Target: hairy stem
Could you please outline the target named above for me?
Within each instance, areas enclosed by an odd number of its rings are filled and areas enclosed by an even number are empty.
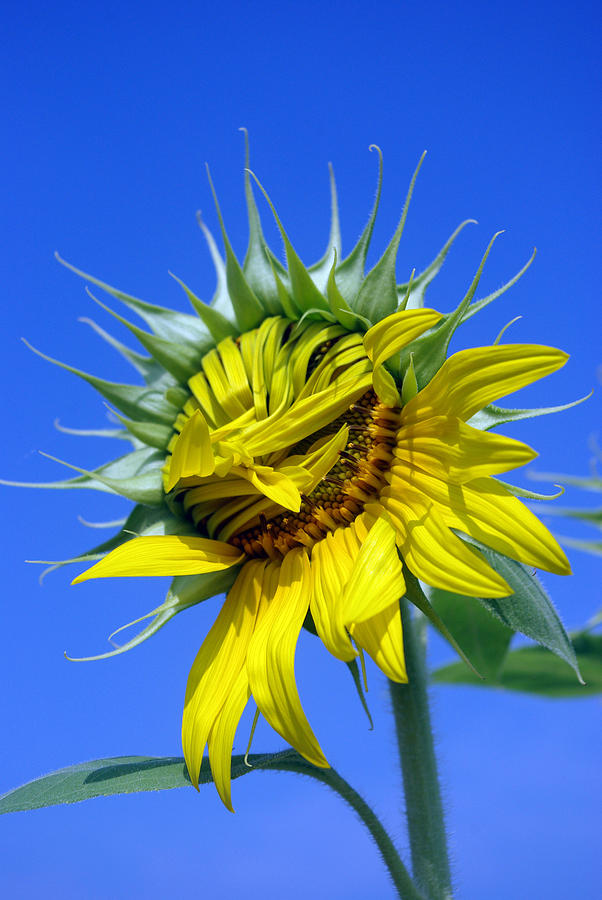
[[[323,783],[335,791],[357,814],[366,827],[377,846],[401,900],[426,900],[425,896],[416,887],[391,838],[374,812],[357,792],[333,769],[318,769],[300,757],[296,759],[283,759],[282,762],[274,760],[270,761],[269,769],[281,769],[305,774]]]
[[[415,578],[406,572],[407,594],[401,601],[401,605],[408,684],[389,683],[395,722],[404,787],[406,815],[409,835],[413,874],[419,886],[431,900],[449,900],[452,896],[451,878],[443,810],[428,700],[425,653],[426,645],[423,615],[413,608],[414,616],[410,613],[412,597],[422,590]]]

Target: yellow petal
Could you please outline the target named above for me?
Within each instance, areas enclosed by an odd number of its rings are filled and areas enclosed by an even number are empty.
[[[198,788],[198,777],[207,738],[219,714],[235,686],[244,663],[262,597],[262,588],[265,577],[265,562],[251,561],[244,566],[230,591],[218,616],[201,647],[190,670],[186,691],[182,725],[182,744],[188,770],[192,783]]]
[[[298,512],[301,505],[301,498],[299,490],[292,479],[287,475],[268,466],[254,464],[247,467],[235,467],[232,471],[249,481],[256,489],[274,502],[285,508]],[[307,475],[303,471],[302,475]]]
[[[247,670],[253,695],[261,712],[272,727],[310,762],[321,767],[327,767],[328,763],[306,718],[299,699],[294,672],[294,659],[297,640],[308,609],[311,586],[309,558],[304,550],[292,550],[285,556],[280,570],[278,586],[273,598],[262,609],[247,655]]]
[[[270,417],[248,428],[244,437],[245,448],[254,456],[271,453],[297,443],[330,423],[348,409],[349,405],[369,389],[372,383],[372,373],[366,373],[358,378],[342,378],[320,393],[303,399],[295,403],[284,413]]]
[[[214,782],[224,804],[230,811],[234,812],[231,799],[231,760],[236,729],[248,700],[251,695],[245,666],[243,666],[227,698],[212,727],[207,740],[208,753]]]
[[[397,601],[376,615],[359,623],[350,626],[350,631],[357,644],[369,654],[377,665],[386,676],[397,683],[406,683],[408,679],[406,671],[403,643],[403,636],[399,602]]]
[[[393,471],[401,471],[410,467],[417,467],[441,479],[461,483],[483,476],[501,473],[525,464],[536,457],[537,453],[525,444],[510,438],[473,428],[455,417],[438,416],[401,428],[398,433]]]
[[[387,360],[425,331],[434,326],[442,318],[442,314],[432,309],[425,308],[421,309],[400,311],[385,318],[368,330],[364,336],[364,347],[375,369],[379,367]]]
[[[493,478],[480,478],[463,485],[446,484],[442,481],[417,470],[412,470],[401,480],[392,475],[386,476],[391,482],[391,489],[386,489],[384,493],[388,494],[392,488],[396,496],[403,496],[405,491],[411,488],[434,501],[447,526],[465,533],[504,555],[529,565],[559,574],[570,574],[570,566],[563,551],[545,526],[515,497]]]
[[[312,586],[310,604],[311,614],[319,636],[326,647],[335,657],[344,661],[350,661],[358,655],[349,638],[343,622],[341,599],[343,588],[351,573],[354,562],[347,552],[340,528],[336,533],[329,532],[325,539],[315,544],[312,550],[311,565]]]
[[[239,352],[231,338],[221,342],[218,349],[213,349],[202,357],[201,364],[210,388],[218,402],[230,419],[235,419],[253,406],[253,402],[243,365]],[[240,364],[238,370],[234,361],[236,353]],[[227,361],[228,365],[228,373],[223,364]]]
[[[432,379],[404,408],[402,413],[404,425],[437,415],[457,416],[465,421],[489,403],[517,390],[557,370],[567,362],[568,355],[558,349],[539,345],[516,344],[475,348],[460,351],[450,357]]]
[[[76,584],[92,578],[113,577],[168,576],[201,574],[219,571],[230,567],[242,561],[244,557],[238,548],[223,542],[198,537],[184,537],[175,535],[139,537],[117,547],[92,567],[75,578],[71,584]]]
[[[208,424],[200,411],[196,410],[184,425],[172,449],[172,455],[169,465],[169,476],[166,488],[168,492],[174,488],[180,478],[197,475],[202,477],[210,475],[214,472],[215,464]]]
[[[467,547],[446,525],[434,504],[427,502],[410,490],[399,491],[399,499],[389,497],[389,489],[385,489],[381,501],[395,523],[400,550],[406,564],[416,577],[434,587],[470,596],[493,597],[503,597],[512,593],[511,589],[477,551]]]
[[[377,614],[404,595],[405,591],[405,584],[402,573],[402,565],[397,551],[395,530],[385,518],[381,516],[372,526],[361,546],[345,588],[342,601],[344,623],[357,623]]]
[[[381,403],[388,407],[399,407],[401,399],[393,375],[382,366],[374,369],[373,374],[373,387]]]

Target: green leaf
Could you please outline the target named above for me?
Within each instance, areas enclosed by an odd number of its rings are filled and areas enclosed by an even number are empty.
[[[569,637],[552,603],[533,570],[496,552],[477,541],[464,535],[458,535],[467,543],[478,548],[487,561],[506,581],[515,593],[505,598],[479,598],[480,603],[497,619],[511,629],[522,633],[554,653],[575,670],[578,679],[582,681],[576,657]]]
[[[79,802],[101,796],[162,790],[183,787],[192,787],[183,757],[163,757],[125,756],[96,760],[68,767],[29,782],[22,786],[6,793],[0,797],[0,814]],[[245,764],[243,754],[232,757],[232,778],[235,779],[256,770],[282,767],[302,759],[294,750],[286,750],[279,753],[267,754],[253,754],[248,757],[249,766]],[[205,758],[201,767],[199,785],[213,782],[208,762]]]
[[[462,663],[455,663],[432,672],[432,680],[437,683],[478,685],[488,687],[492,686],[549,697],[579,698],[593,695],[602,692],[602,635],[580,634],[572,639],[577,659],[585,684],[578,684],[560,659],[541,647],[523,647],[508,653],[501,671],[497,677],[485,682],[477,678]]]
[[[476,598],[455,594],[431,587],[428,592],[430,600],[434,608],[444,621],[466,654],[481,674],[488,679],[493,679],[499,673],[507,653],[514,631],[492,616]],[[467,669],[462,664],[460,668]]]

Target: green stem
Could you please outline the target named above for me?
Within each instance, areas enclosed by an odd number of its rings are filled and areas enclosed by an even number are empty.
[[[406,811],[414,879],[431,900],[448,900],[452,897],[451,876],[447,847],[443,808],[438,777],[427,690],[427,678],[425,654],[426,640],[423,616],[415,608],[410,615],[411,599],[423,600],[421,589],[415,578],[406,571],[407,595],[400,601],[403,626],[408,684],[389,683],[396,728],[404,787]]]
[[[318,769],[300,758],[296,760],[287,759],[280,762],[271,761],[269,768],[296,772],[308,775],[330,787],[356,812],[375,842],[401,900],[427,900],[416,887],[391,838],[376,815],[360,795],[333,769]]]

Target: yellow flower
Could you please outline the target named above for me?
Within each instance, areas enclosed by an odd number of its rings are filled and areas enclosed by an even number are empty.
[[[241,565],[224,605],[192,667],[186,692],[182,738],[189,773],[195,785],[206,745],[221,799],[230,807],[229,764],[236,727],[250,696],[271,726],[315,766],[327,766],[326,758],[303,712],[295,684],[294,659],[297,640],[308,612],[325,647],[340,660],[351,661],[362,647],[391,680],[406,682],[399,603],[405,591],[401,559],[416,577],[433,586],[472,596],[503,597],[512,591],[482,556],[453,533],[455,528],[520,562],[564,575],[570,570],[563,552],[549,532],[521,502],[491,477],[530,461],[536,455],[525,443],[472,428],[465,421],[491,401],[558,369],[568,358],[560,350],[534,345],[493,346],[463,351],[450,357],[430,382],[403,405],[393,383],[382,378],[387,360],[442,318],[432,309],[393,313],[361,336],[336,325],[294,322],[274,316],[236,340],[227,337],[204,357],[201,371],[188,380],[191,394],[177,419],[163,474],[170,505],[210,537],[148,536],[120,545],[74,582],[96,577],[201,574]]]
[[[477,414],[496,418],[491,402],[561,368],[568,356],[557,349],[528,344],[496,345],[462,351],[444,360],[454,328],[493,297],[470,306],[489,247],[469,290],[455,312],[445,315],[422,306],[424,291],[440,267],[455,235],[423,274],[399,287],[395,283],[395,259],[413,183],[396,233],[380,261],[364,278],[363,269],[376,208],[356,248],[342,263],[335,202],[330,245],[324,260],[306,270],[279,222],[288,258],[285,269],[266,247],[247,174],[247,196],[252,238],[243,268],[237,263],[221,222],[226,252],[225,266],[207,233],[218,274],[218,292],[210,307],[184,287],[206,330],[200,333],[198,320],[143,303],[84,275],[144,317],[155,333],[148,333],[121,318],[152,356],[144,358],[118,345],[144,376],[146,388],[116,385],[75,370],[115,404],[136,448],[127,457],[68,482],[117,491],[139,503],[118,537],[82,559],[101,559],[73,582],[102,577],[174,576],[174,586],[149,627],[123,651],[154,632],[178,611],[227,589],[226,601],[192,665],[186,692],[182,731],[183,748],[191,780],[196,786],[206,747],[219,794],[230,810],[230,759],[237,725],[251,696],[270,725],[311,763],[324,767],[328,761],[304,713],[295,683],[294,662],[297,641],[303,625],[315,631],[333,656],[350,663],[364,650],[390,680],[406,682],[399,600],[407,591],[403,570],[431,586],[466,595],[489,598],[508,596],[512,590],[475,547],[460,539],[459,533],[524,564],[564,575],[570,571],[565,555],[551,534],[496,476],[526,463],[536,455],[526,444],[475,427]],[[157,509],[154,520],[142,510]]]

